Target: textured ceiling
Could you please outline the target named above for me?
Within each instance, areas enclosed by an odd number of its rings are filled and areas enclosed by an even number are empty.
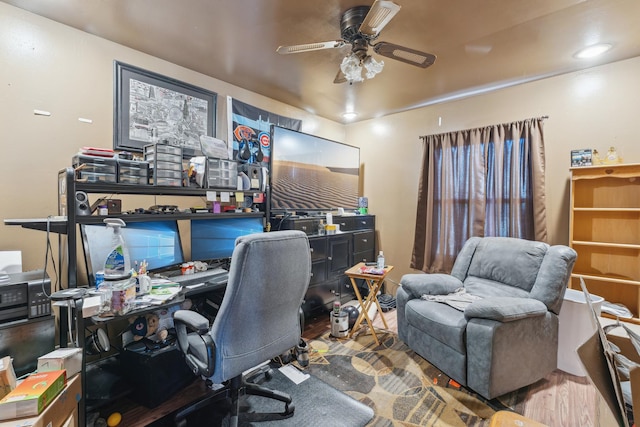
[[[433,66],[423,69],[371,53],[377,59],[384,59],[384,71],[373,79],[351,85],[333,83],[342,58],[349,53],[349,47],[285,55],[274,52],[278,46],[340,39],[340,15],[349,7],[370,4],[368,0],[190,0],[1,0],[59,22],[336,121],[345,122],[341,115],[344,111],[357,111],[357,120],[368,119],[481,91],[633,57],[640,56],[640,0],[487,0],[479,1],[395,0],[403,8],[383,30],[378,39],[435,54],[438,58]],[[596,60],[578,60],[572,56],[579,48],[599,42],[613,43],[613,49]]]

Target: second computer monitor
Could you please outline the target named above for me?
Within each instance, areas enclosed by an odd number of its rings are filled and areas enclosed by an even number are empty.
[[[245,235],[264,232],[263,217],[247,218],[236,218],[207,219],[197,220],[191,220],[191,259],[195,261],[206,261],[219,260],[227,258],[231,258],[237,237]]]

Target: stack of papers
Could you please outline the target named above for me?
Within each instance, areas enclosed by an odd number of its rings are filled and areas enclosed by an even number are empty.
[[[138,300],[152,304],[162,304],[172,299],[182,291],[182,286],[176,283],[166,279],[157,279],[152,279],[151,289],[149,293],[138,298]]]

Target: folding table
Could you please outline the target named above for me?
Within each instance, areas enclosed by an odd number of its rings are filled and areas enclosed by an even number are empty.
[[[379,345],[380,343],[378,339],[372,322],[369,316],[368,311],[372,304],[375,304],[377,310],[381,317],[385,328],[388,328],[382,309],[377,298],[377,295],[387,275],[393,268],[393,266],[385,266],[382,274],[373,274],[368,272],[373,268],[367,266],[362,262],[347,270],[345,273],[350,279],[355,293],[361,308],[361,311],[348,337],[351,338],[361,325],[362,321],[366,321],[372,333],[375,342]],[[362,279],[367,285],[369,289],[368,295],[363,299],[356,282],[357,279]]]

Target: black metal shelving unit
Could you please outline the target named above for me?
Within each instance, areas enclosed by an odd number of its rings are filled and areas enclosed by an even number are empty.
[[[234,189],[208,189],[188,187],[180,187],[77,182],[74,168],[68,167],[58,173],[58,215],[46,218],[24,219],[5,219],[5,225],[18,225],[27,229],[46,231],[59,235],[60,260],[63,252],[62,236],[66,236],[66,253],[68,264],[66,279],[66,289],[78,287],[77,271],[78,267],[78,255],[77,251],[78,225],[103,223],[105,216],[89,215],[78,215],[76,208],[76,191],[91,194],[139,195],[168,196],[206,196],[207,191],[229,192],[234,193]],[[259,217],[269,219],[268,198],[265,196],[264,211],[256,212],[195,213],[181,212],[150,214],[120,214],[107,216],[113,218],[121,218],[127,222],[134,222],[172,219],[179,220],[187,220]],[[75,314],[75,322],[76,334],[84,333],[86,320],[82,316],[82,299],[78,299],[70,306],[60,306],[59,327],[60,337],[59,341],[60,347],[67,347],[69,339],[68,332],[69,327],[67,310],[73,310]],[[79,425],[84,425],[86,418],[86,399],[79,403]],[[83,352],[82,375],[82,390],[86,393],[87,380],[86,357]],[[85,338],[78,338],[78,346],[83,347]],[[58,281],[62,284],[62,269],[60,267]],[[251,189],[250,193],[260,193]]]

